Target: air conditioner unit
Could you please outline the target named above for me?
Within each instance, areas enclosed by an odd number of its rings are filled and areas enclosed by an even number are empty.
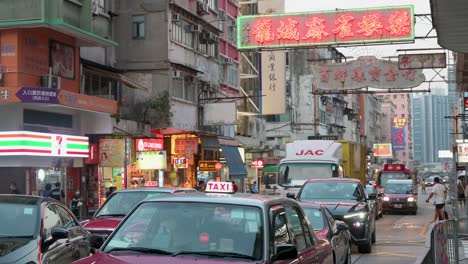
[[[191,31],[194,32],[200,32],[201,34],[202,30],[202,26],[198,24],[194,24],[196,25],[191,25]]]
[[[175,70],[174,72],[173,70],[173,78],[182,78],[182,72],[180,71]]]
[[[236,21],[232,20],[229,20],[227,24],[229,27],[236,27]]]
[[[226,16],[226,12],[223,10],[219,10],[219,13],[218,14],[220,18],[225,18]]]
[[[173,13],[172,16],[172,22],[180,22],[180,14],[176,13]]]
[[[199,0],[197,3],[197,10],[199,15],[207,15],[209,14],[209,10],[208,3],[207,1]]]
[[[61,88],[61,77],[52,75],[53,76],[46,75],[42,75],[41,78],[41,86],[43,87],[59,89]],[[50,80],[50,84],[49,82]]]

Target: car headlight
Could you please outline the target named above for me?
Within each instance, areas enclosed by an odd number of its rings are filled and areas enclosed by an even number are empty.
[[[383,196],[383,201],[388,201],[391,199],[389,197],[385,196],[384,198]]]
[[[344,215],[345,220],[346,219],[353,218],[357,218],[364,219],[366,217],[367,213],[365,212],[361,212],[357,213],[354,213],[346,215]]]
[[[413,197],[408,197],[407,200],[409,202],[415,202],[415,198]]]

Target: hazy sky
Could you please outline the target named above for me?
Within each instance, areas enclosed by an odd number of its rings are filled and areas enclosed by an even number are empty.
[[[430,0],[348,0],[286,0],[286,12],[296,12],[315,11],[341,9],[346,9],[372,7],[376,7],[402,5],[414,5],[415,14],[430,14]],[[355,58],[359,56],[375,56],[379,58],[390,56],[398,56],[397,49],[435,48],[440,48],[437,43],[436,39],[420,39],[411,44],[385,45],[361,46],[346,48],[337,48],[346,56],[351,56]],[[425,19],[416,18],[415,36],[424,36],[432,27],[431,22]],[[434,77],[434,70],[425,70],[426,80]],[[432,83],[431,87],[445,87],[448,85],[441,83]],[[428,84],[425,83],[420,86],[426,88]],[[439,77],[433,80],[441,80]],[[435,52],[441,52],[441,50],[436,50]],[[446,73],[441,74],[446,76]]]

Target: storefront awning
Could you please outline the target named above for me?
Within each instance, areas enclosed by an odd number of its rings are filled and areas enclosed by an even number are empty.
[[[232,146],[221,145],[221,148],[224,156],[226,160],[227,165],[229,169],[229,177],[232,178],[245,178],[247,175],[247,171],[244,164],[239,151],[238,147]]]

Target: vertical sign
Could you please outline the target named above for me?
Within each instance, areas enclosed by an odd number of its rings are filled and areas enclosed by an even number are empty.
[[[405,132],[405,128],[398,127],[394,127],[393,129],[392,127],[392,141],[393,151],[403,151],[406,149]]]
[[[464,111],[467,112],[468,112],[468,97],[464,97]]]
[[[263,97],[261,97],[261,110],[263,115],[277,114],[281,114],[285,112],[285,75],[286,75],[285,71],[286,55],[285,51],[263,51],[261,54],[261,89]],[[285,0],[258,0],[258,10],[259,14],[266,14],[285,13]]]

